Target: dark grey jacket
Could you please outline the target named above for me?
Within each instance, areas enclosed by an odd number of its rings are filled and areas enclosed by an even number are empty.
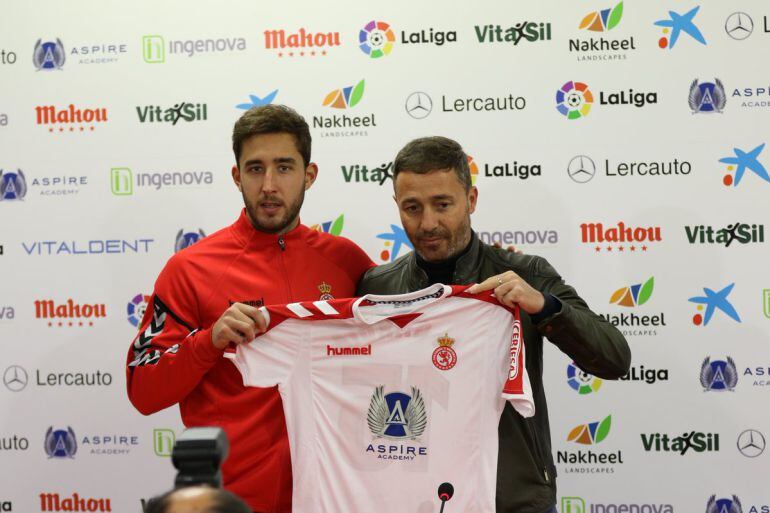
[[[604,379],[616,379],[628,373],[631,360],[630,349],[624,337],[618,330],[591,311],[571,286],[567,285],[554,268],[542,257],[518,254],[484,244],[474,233],[469,251],[457,261],[452,284],[471,284],[511,269],[534,288],[557,298],[562,304],[561,311],[535,324],[523,311],[521,317],[526,349],[526,365],[531,383],[536,409],[535,417],[524,419],[507,403],[499,425],[499,447],[496,500],[498,513],[544,513],[556,503],[555,468],[553,461],[547,407],[542,381],[544,336],[572,359],[585,371]],[[369,270],[359,284],[358,294],[398,294],[419,290],[429,285],[427,275],[417,264],[414,251],[390,263]]]

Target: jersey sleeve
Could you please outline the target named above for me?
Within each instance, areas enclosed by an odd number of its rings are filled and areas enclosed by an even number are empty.
[[[159,276],[139,330],[128,351],[126,369],[128,397],[138,411],[147,415],[176,404],[186,397],[197,385],[206,372],[221,358],[222,351],[212,345],[210,327],[200,329],[197,302],[194,294],[195,288],[188,273],[184,272],[183,260],[173,256]]]
[[[287,383],[301,355],[301,350],[307,342],[303,322],[296,320],[287,320],[276,309],[263,307],[259,309],[268,321],[268,329],[250,342],[245,344],[240,344],[234,352],[227,352],[225,356],[235,364],[242,376],[244,385],[255,387],[268,387]]]

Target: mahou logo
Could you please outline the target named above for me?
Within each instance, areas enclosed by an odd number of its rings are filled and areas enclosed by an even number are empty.
[[[40,493],[40,506],[42,512],[59,512],[63,511],[70,512],[112,512],[111,499],[107,498],[101,498],[81,497],[78,493],[74,493],[70,496],[62,496],[57,493]]]
[[[65,303],[57,304],[52,300],[37,300],[34,302],[35,306],[35,315],[37,319],[48,319],[48,327],[72,327],[93,326],[93,319],[106,317],[106,305],[102,303],[90,304],[81,304],[75,303],[72,299],[68,299]]]
[[[661,228],[657,226],[642,227],[628,226],[622,221],[614,225],[605,225],[601,223],[584,223],[580,225],[582,243],[594,245],[595,252],[603,251],[623,253],[628,252],[647,251],[651,245],[661,241]]]
[[[300,28],[297,32],[290,32],[282,29],[276,30],[264,30],[265,44],[266,49],[278,50],[278,57],[287,57],[323,56],[327,55],[327,50],[331,48],[340,46],[340,36],[339,32],[312,32],[308,31],[304,28]]]
[[[107,108],[81,108],[71,104],[67,107],[61,108],[54,106],[35,106],[37,124],[47,126],[49,132],[76,132],[95,131],[95,126],[99,123],[106,123],[108,120]]]

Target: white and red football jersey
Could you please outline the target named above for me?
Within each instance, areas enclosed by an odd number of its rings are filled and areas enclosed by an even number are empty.
[[[242,373],[245,385],[259,387],[277,386],[283,401],[292,456],[294,511],[306,513],[438,512],[441,503],[437,490],[444,483],[451,483],[455,495],[445,504],[444,513],[494,513],[499,421],[506,399],[525,418],[534,415],[534,404],[525,367],[524,346],[518,309],[507,309],[488,292],[477,295],[467,294],[466,287],[437,285],[409,294],[297,303],[263,308],[269,329],[250,343],[239,345],[235,353],[227,353]]]

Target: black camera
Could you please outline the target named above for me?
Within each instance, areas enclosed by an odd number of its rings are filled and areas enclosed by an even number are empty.
[[[222,482],[221,465],[228,456],[229,444],[226,434],[221,428],[211,427],[197,427],[187,429],[178,437],[172,451],[172,463],[178,472],[175,481],[175,488],[179,488],[197,485],[208,485],[217,488],[221,487]]]

